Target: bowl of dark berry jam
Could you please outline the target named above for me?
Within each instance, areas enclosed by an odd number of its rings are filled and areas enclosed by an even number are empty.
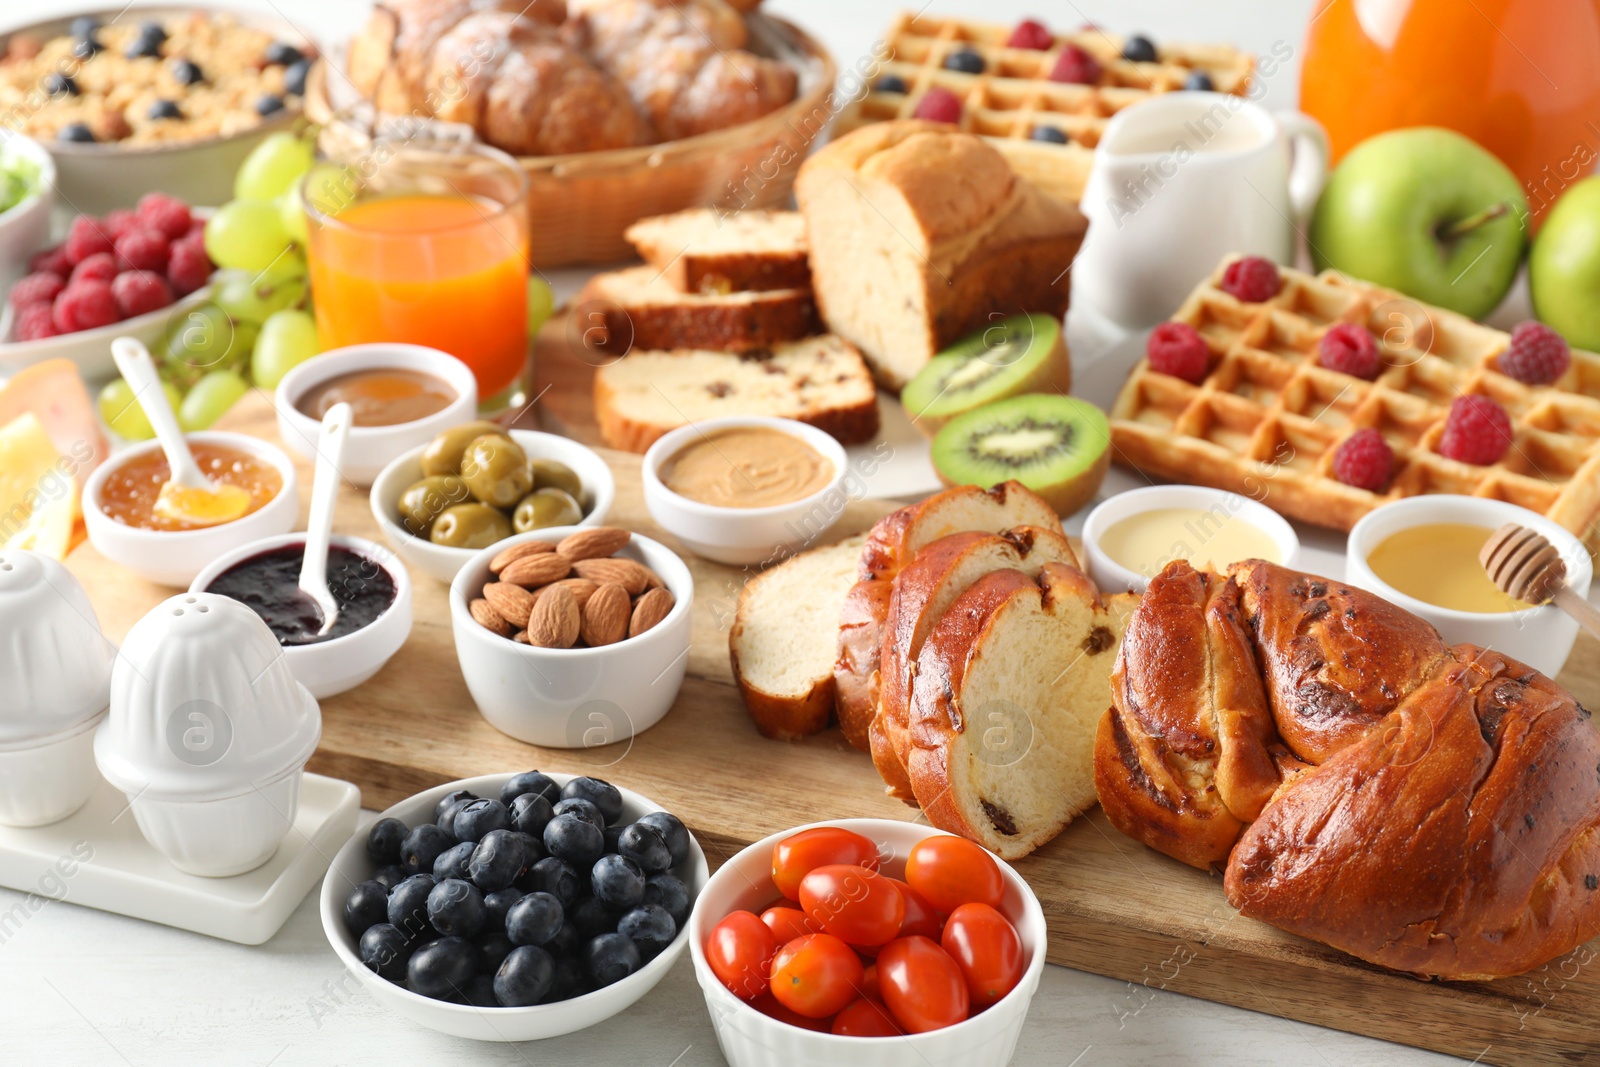
[[[333,624],[324,634],[322,613],[316,602],[297,587],[307,539],[304,533],[293,533],[251,542],[215,560],[197,575],[189,591],[219,594],[241,602],[262,618],[279,642],[295,678],[321,700],[368,681],[406,641],[412,624],[411,583],[405,568],[387,547],[364,539],[336,534],[331,537],[326,570],[328,587],[340,609]]]

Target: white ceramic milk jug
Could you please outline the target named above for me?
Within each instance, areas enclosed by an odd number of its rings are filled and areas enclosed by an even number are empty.
[[[1238,95],[1188,91],[1158,95],[1127,108],[1112,117],[1098,146],[1081,207],[1091,224],[1073,271],[1076,294],[1094,310],[1128,328],[1148,326],[1171,315],[1183,299],[1229,253],[1260,255],[1285,264],[1293,263],[1296,235],[1325,181],[1328,159],[1327,138],[1314,120],[1297,113],[1272,113]]]

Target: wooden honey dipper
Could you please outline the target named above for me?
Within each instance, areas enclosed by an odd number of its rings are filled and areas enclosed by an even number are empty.
[[[1479,559],[1489,577],[1500,590],[1519,600],[1536,606],[1551,600],[1575,619],[1592,635],[1600,638],[1600,613],[1565,582],[1566,565],[1559,552],[1544,536],[1533,530],[1515,523],[1509,523],[1494,532],[1480,551]]]

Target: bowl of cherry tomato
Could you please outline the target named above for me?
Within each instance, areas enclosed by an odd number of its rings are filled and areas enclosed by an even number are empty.
[[[692,961],[724,1056],[733,1067],[985,1067],[1009,1062],[1045,963],[1046,929],[1042,908],[1028,885],[1011,867],[971,841],[923,825],[890,820],[854,819],[799,827],[758,841],[723,864],[699,895],[688,925]]]

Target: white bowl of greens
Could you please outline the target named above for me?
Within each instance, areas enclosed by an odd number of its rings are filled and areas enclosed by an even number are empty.
[[[6,288],[26,273],[30,257],[46,244],[49,236],[50,213],[54,201],[56,177],[55,165],[46,149],[31,138],[10,131],[0,131],[0,287]]]

